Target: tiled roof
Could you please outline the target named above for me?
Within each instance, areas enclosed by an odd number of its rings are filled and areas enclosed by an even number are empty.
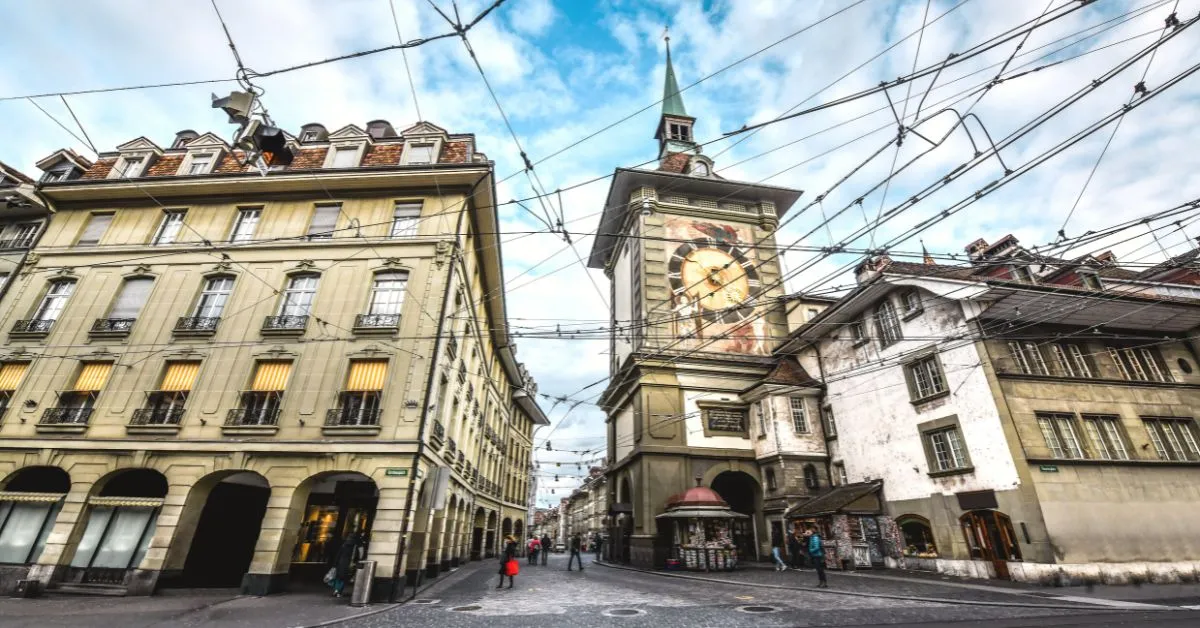
[[[80,178],[84,180],[105,179],[114,166],[117,160],[116,158],[110,158],[106,159],[102,158],[96,161]]]
[[[20,182],[28,184],[33,184],[34,180],[18,170],[9,166],[3,162],[0,162],[0,168],[4,173]]]
[[[774,369],[763,379],[764,383],[794,386],[821,386],[820,382],[811,377],[799,363],[789,357],[783,357],[778,360]]]
[[[964,280],[972,280],[976,279],[977,268],[971,267],[893,261],[882,270],[886,274],[898,274]]]
[[[469,146],[468,142],[445,142],[439,156],[439,163],[466,163],[468,158]]]
[[[148,177],[165,176],[173,176],[178,172],[179,168],[183,161],[185,155],[164,155],[153,163],[147,171],[144,176]]]
[[[400,156],[402,152],[403,144],[397,143],[390,144],[377,144],[369,146],[360,164],[364,167],[371,166],[381,166],[398,164],[400,161]]]
[[[792,508],[786,515],[790,517],[814,516],[835,513],[863,497],[879,491],[882,485],[874,482],[865,482],[839,486],[824,494]]]
[[[1137,274],[1135,278],[1142,279],[1148,279],[1167,271],[1180,268],[1195,262],[1200,255],[1200,248],[1193,248],[1185,253],[1175,256],[1161,263],[1146,269]]]

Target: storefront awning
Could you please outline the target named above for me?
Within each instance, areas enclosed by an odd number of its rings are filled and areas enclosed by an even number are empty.
[[[662,513],[656,516],[656,519],[708,518],[733,519],[742,519],[749,518],[748,515],[740,513],[727,509],[681,508]]]
[[[806,502],[792,506],[785,513],[786,518],[809,517],[845,512],[860,514],[882,514],[882,508],[878,498],[878,493],[882,487],[882,483],[872,482],[843,485]]]
[[[0,491],[0,502],[45,503],[53,503],[62,500],[66,494],[58,493],[46,493],[30,492],[8,491]]]

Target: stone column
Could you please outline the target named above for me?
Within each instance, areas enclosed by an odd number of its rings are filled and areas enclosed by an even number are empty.
[[[241,589],[243,594],[264,595],[285,590],[293,551],[298,538],[300,525],[303,518],[310,487],[301,485],[301,481],[291,478],[273,478],[266,509],[248,573],[243,578]]]
[[[407,487],[401,484],[389,485],[384,481],[380,480],[384,485],[378,486],[379,496],[372,524],[369,547],[366,559],[376,561],[376,575],[372,584],[371,601],[386,601],[395,583],[396,559],[400,544],[400,532],[406,497]]]
[[[159,576],[166,563],[173,537],[180,522],[189,493],[197,478],[193,475],[179,476],[168,476],[168,490],[156,519],[151,525],[155,526],[153,535],[140,565],[136,566],[127,580],[127,595],[151,595],[155,590]],[[188,522],[191,532],[196,528],[204,500],[200,500],[200,509],[194,511],[194,518]],[[183,541],[190,544],[191,533]],[[186,557],[186,547],[181,553]]]
[[[433,512],[433,521],[428,533],[429,549],[426,556],[425,570],[428,577],[435,578],[439,575],[445,550],[444,537],[446,522],[446,512],[445,509]]]
[[[430,540],[431,513],[427,510],[418,508],[413,515],[412,524],[412,530],[409,536],[409,542],[405,562],[405,577],[407,586],[418,586],[424,578],[426,558]]]

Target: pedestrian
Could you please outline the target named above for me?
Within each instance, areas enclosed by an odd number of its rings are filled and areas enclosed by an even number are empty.
[[[578,560],[579,568],[580,572],[584,570],[582,563],[581,550],[582,541],[579,533],[575,533],[570,540],[570,555],[568,565],[568,571],[572,571],[573,560],[574,561]]]
[[[601,556],[603,541],[602,535],[598,532],[595,532],[593,540],[593,546],[595,553],[595,559],[597,562],[601,560]]]
[[[806,533],[808,554],[814,564],[818,577],[818,588],[828,588],[826,577],[824,560],[825,556],[824,552],[823,541],[821,537],[814,528],[809,528]]]
[[[553,548],[552,541],[548,534],[543,534],[541,541],[541,546],[546,550],[542,553],[541,562],[543,566],[547,565],[547,561],[548,555]]]
[[[340,598],[349,579],[354,565],[361,558],[360,553],[361,548],[358,533],[352,533],[344,539],[337,553],[333,568],[333,577],[331,583],[334,597]]]
[[[540,540],[535,535],[530,537],[528,544],[528,563],[531,565],[537,565],[538,555],[541,550]]]
[[[517,543],[515,538],[510,535],[505,537],[505,545],[500,560],[499,569],[500,581],[496,589],[503,588],[504,579],[507,575],[509,583],[508,588],[513,588],[514,576],[519,572],[519,564],[515,559],[517,552]]]
[[[798,530],[793,530],[788,536],[788,552],[791,563],[791,567],[796,570],[799,570],[805,566],[806,560],[803,538]]]
[[[775,563],[775,571],[786,571],[788,568],[781,555],[782,550],[784,543],[781,532],[777,530],[773,530],[771,535],[772,557]]]

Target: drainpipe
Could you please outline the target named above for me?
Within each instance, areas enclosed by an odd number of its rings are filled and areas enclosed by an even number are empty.
[[[425,398],[417,438],[417,449],[413,459],[410,471],[410,487],[407,493],[400,528],[400,537],[393,569],[393,584],[389,598],[389,602],[395,603],[403,590],[403,585],[397,586],[404,576],[398,572],[407,548],[406,538],[409,531],[409,513],[412,508],[420,461],[424,455],[426,429],[429,416],[429,403],[432,396],[437,373],[436,368],[438,358],[441,354],[444,342],[443,335],[446,318],[445,313],[453,287],[454,268],[452,255],[447,277],[440,317],[438,323],[427,381]],[[459,249],[464,217],[468,203],[465,198],[458,213],[455,237],[455,249]],[[488,177],[490,173],[481,177],[470,189],[466,199],[473,197],[475,188]],[[416,584],[414,584],[414,597],[416,593]]]

